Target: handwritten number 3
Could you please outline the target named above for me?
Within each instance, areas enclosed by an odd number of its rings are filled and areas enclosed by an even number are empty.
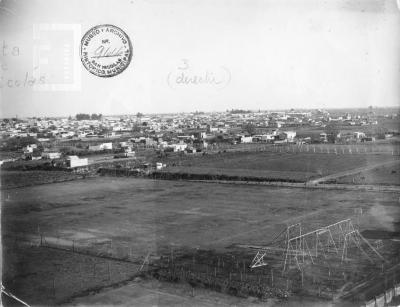
[[[182,59],[182,61],[184,65],[184,67],[178,67],[178,69],[185,70],[189,68],[188,61],[187,59]]]

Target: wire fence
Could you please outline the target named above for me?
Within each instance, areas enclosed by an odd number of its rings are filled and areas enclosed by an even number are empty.
[[[77,296],[83,296],[109,286],[123,284],[150,270],[149,255],[142,255],[126,244],[109,241],[90,240],[84,244],[78,240],[69,240],[40,233],[30,236],[5,237],[7,248],[11,248],[19,255],[24,255],[25,259],[21,265],[27,266],[28,264],[32,271],[21,280],[18,276],[20,268],[12,274],[12,281],[8,277],[5,285],[10,285],[10,289],[15,296],[31,305],[51,305],[64,303]],[[29,297],[29,293],[35,293],[40,290],[40,297]],[[19,287],[14,289],[14,279],[18,279]]]
[[[370,307],[377,307],[392,306],[391,303],[394,298],[400,296],[400,283],[399,283],[390,288],[379,295],[375,296],[371,299],[365,302],[363,306]]]
[[[329,299],[341,294],[339,290],[346,282],[354,270],[352,265],[329,266],[329,275],[324,267],[314,266],[308,273],[300,274],[282,274],[282,267],[273,265],[251,270],[250,265],[253,253],[223,253],[194,249],[185,249],[165,251],[159,258],[148,254],[139,256],[135,255],[135,251],[126,244],[110,241],[92,240],[83,244],[76,240],[70,240],[39,234],[35,236],[15,239],[14,243],[20,247],[31,247],[52,249],[56,251],[66,251],[70,254],[62,254],[51,264],[46,262],[45,267],[53,265],[53,270],[45,281],[42,276],[39,286],[46,289],[47,302],[59,303],[68,300],[72,297],[84,295],[110,285],[116,285],[131,280],[141,272],[145,272],[160,280],[170,282],[182,282],[191,286],[194,293],[196,287],[201,287],[241,297],[254,296],[264,299],[275,297],[284,298],[298,291]],[[386,305],[396,296],[400,296],[400,287],[399,280],[393,277],[393,282],[388,283],[383,295],[365,297],[369,300],[364,304],[369,307],[372,301],[376,304],[371,306],[382,306],[383,301]],[[10,291],[7,292],[26,302],[26,298]],[[280,256],[276,259],[272,255],[270,261],[280,263]]]
[[[382,144],[364,144],[362,143],[345,145],[337,144],[292,144],[288,143],[278,144],[254,143],[235,144],[235,145],[224,143],[217,143],[207,147],[207,152],[212,152],[225,151],[229,152],[240,151],[260,151],[276,153],[308,153],[342,155],[351,155],[380,154],[398,156],[400,155],[400,145]]]

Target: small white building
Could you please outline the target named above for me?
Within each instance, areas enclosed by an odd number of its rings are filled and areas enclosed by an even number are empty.
[[[136,155],[135,156],[135,152],[134,150],[133,152],[131,147],[126,147],[128,148],[125,148],[124,152],[126,157],[135,157]]]
[[[288,142],[293,142],[296,136],[296,131],[285,131],[284,133],[286,136],[286,140],[287,138]]]
[[[29,146],[24,147],[23,150],[24,153],[32,153],[33,152],[33,148],[28,145]]]
[[[174,150],[174,152],[184,151],[187,147],[187,144],[180,143],[178,144],[172,144],[168,147],[172,147]]]
[[[42,158],[47,159],[57,159],[61,157],[61,153],[59,152],[43,152],[42,154]]]
[[[361,139],[366,137],[365,133],[361,132],[354,132],[353,135],[354,138],[357,139]]]
[[[111,150],[112,148],[112,143],[110,142],[108,143],[104,143],[96,145],[89,145],[89,148],[87,148],[91,151],[99,151],[104,150],[108,149],[106,150]]]
[[[112,148],[112,144],[110,141],[109,143],[105,143],[101,144],[102,149],[105,150],[111,150]]]
[[[241,143],[252,143],[253,141],[253,137],[251,136],[241,136]]]
[[[82,159],[77,156],[68,156],[67,159],[67,166],[71,168],[86,166],[88,166],[88,158],[82,158]]]
[[[34,149],[37,149],[37,144],[31,144],[27,145],[27,146],[23,148],[23,152],[26,153],[32,153]]]

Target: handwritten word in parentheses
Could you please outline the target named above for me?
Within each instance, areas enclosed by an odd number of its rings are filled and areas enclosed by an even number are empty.
[[[221,90],[228,86],[231,80],[231,74],[229,70],[225,66],[221,66],[217,72],[211,71],[206,71],[202,73],[195,73],[188,70],[179,68],[181,71],[171,72],[167,75],[167,83],[170,88],[174,90],[181,87],[190,87],[195,86],[199,87],[201,86],[214,88],[218,90]]]

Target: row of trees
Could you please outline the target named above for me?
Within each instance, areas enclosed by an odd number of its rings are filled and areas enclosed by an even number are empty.
[[[101,120],[102,118],[102,114],[98,113],[100,114],[93,113],[92,115],[83,113],[79,113],[75,115],[76,120]]]
[[[98,114],[94,113],[90,115],[91,114],[79,113],[74,117],[78,120],[101,120],[102,118],[102,114],[100,113]],[[140,118],[144,116],[144,114],[139,112],[135,115],[139,118]]]
[[[251,111],[250,110],[236,109],[230,109],[232,110],[228,110],[226,111],[232,114],[242,114],[251,113]]]
[[[30,136],[26,137],[16,138],[11,138],[7,139],[7,141],[3,143],[2,148],[2,150],[7,151],[15,151],[20,150],[28,145],[33,144],[38,144],[38,146],[40,146],[40,142],[35,138]]]

